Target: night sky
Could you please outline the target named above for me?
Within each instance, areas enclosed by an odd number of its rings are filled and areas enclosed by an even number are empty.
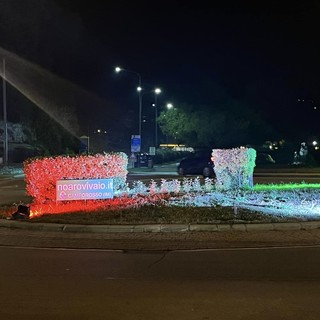
[[[41,1],[25,0],[32,7],[37,7],[36,13],[46,12],[45,27],[57,42],[47,40],[47,46],[54,46],[54,57],[42,61],[22,46],[17,44],[19,37],[15,36],[16,42],[8,37],[2,40],[4,47],[38,63],[64,78],[69,80],[97,95],[106,103],[107,108],[90,107],[90,112],[85,108],[79,111],[80,116],[92,126],[94,121],[98,126],[107,125],[108,120],[125,114],[137,122],[138,103],[136,90],[137,78],[131,73],[115,74],[113,70],[117,65],[140,73],[145,92],[159,86],[163,91],[159,99],[159,106],[171,101],[176,106],[184,104],[215,106],[219,89],[225,92],[232,98],[250,102],[252,107],[273,125],[279,135],[305,138],[307,133],[317,135],[320,103],[320,87],[318,78],[320,73],[318,32],[319,28],[320,1],[199,1],[195,2],[183,1],[105,1],[104,5],[96,1],[45,0]],[[150,113],[153,96],[147,93],[144,97],[144,114]],[[31,23],[32,13],[29,20],[26,12],[25,23]],[[5,17],[3,13],[1,18],[14,21],[14,17]],[[11,9],[12,14],[19,18],[19,13]],[[56,27],[61,28],[56,36]],[[18,3],[22,2],[13,0],[8,2]]]

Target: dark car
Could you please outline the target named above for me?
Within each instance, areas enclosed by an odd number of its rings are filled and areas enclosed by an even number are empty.
[[[178,163],[177,171],[179,175],[201,175],[206,178],[207,177],[211,178],[215,176],[214,169],[214,165],[211,159],[211,154],[212,150],[205,150],[203,151],[198,151],[191,154],[187,157],[181,160],[179,164]]]

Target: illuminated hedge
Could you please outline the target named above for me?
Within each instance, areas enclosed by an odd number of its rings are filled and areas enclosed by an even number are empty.
[[[29,159],[24,162],[24,169],[27,194],[33,197],[35,203],[47,203],[56,201],[56,181],[64,179],[90,179],[113,178],[114,192],[126,186],[126,182],[128,158],[124,152],[114,153],[89,155],[67,156],[61,156],[41,158],[35,158]]]
[[[253,173],[255,165],[256,153],[255,149],[249,148],[234,148],[232,149],[212,149],[212,155],[214,163],[214,170],[217,178],[216,185],[217,188],[226,190],[236,188],[253,187]]]

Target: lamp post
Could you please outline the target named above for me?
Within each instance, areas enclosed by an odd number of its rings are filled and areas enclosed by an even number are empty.
[[[174,108],[173,104],[171,103],[167,103],[166,108],[169,110]],[[168,134],[166,134],[166,143],[168,147]]]
[[[6,96],[6,73],[5,62],[5,58],[3,58],[3,68],[2,72],[3,88],[3,110],[4,130],[4,140],[3,145],[4,165],[7,166],[8,162],[8,143],[7,116]]]
[[[141,76],[138,72],[126,69],[120,67],[116,67],[115,70],[116,73],[119,73],[123,71],[135,74],[138,78],[138,85],[137,89],[139,98],[139,128],[140,144],[141,142],[141,127],[142,109],[142,97],[141,93],[142,89],[141,82]]]
[[[158,116],[157,103],[157,98],[160,93],[161,93],[161,89],[160,88],[156,88],[154,91],[155,95],[155,148],[157,148],[158,144],[158,118],[157,120]]]

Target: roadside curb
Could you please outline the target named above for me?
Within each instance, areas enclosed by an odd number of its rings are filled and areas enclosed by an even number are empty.
[[[67,224],[45,223],[33,223],[21,221],[17,221],[0,219],[0,228],[19,229],[23,230],[60,232],[69,233],[172,233],[195,232],[221,232],[236,231],[240,232],[267,231],[282,231],[305,230],[320,229],[320,221],[292,222],[294,223],[258,223],[246,224],[242,223],[236,224],[156,224],[134,225],[85,225]]]

